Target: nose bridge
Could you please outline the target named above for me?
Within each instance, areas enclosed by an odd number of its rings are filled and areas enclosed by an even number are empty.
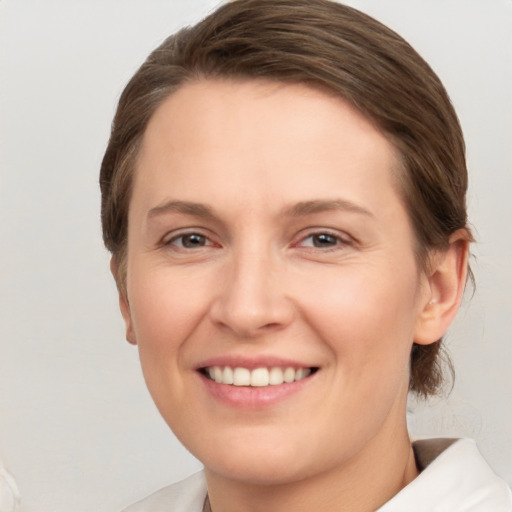
[[[268,246],[253,239],[251,243],[234,249],[227,264],[228,268],[223,277],[224,281],[219,294],[212,309],[214,320],[242,337],[258,336],[261,332],[282,327],[290,321],[292,313],[291,305],[287,299],[279,259]]]

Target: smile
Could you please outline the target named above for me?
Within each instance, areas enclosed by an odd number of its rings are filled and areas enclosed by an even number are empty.
[[[236,386],[262,387],[279,385],[299,381],[307,377],[316,371],[316,368],[270,367],[272,368],[260,367],[252,370],[244,367],[216,366],[211,366],[200,369],[202,373],[211,380],[217,383]]]

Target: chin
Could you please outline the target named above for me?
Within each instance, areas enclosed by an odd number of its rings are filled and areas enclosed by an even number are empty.
[[[255,486],[281,485],[288,484],[299,481],[307,477],[309,472],[302,468],[295,465],[296,460],[298,456],[297,455],[289,461],[285,463],[283,461],[275,460],[273,456],[265,457],[263,461],[261,456],[256,460],[237,457],[232,460],[226,459],[216,464],[213,461],[212,465],[205,464],[205,468],[207,472],[215,473],[226,479]]]
[[[203,463],[207,472],[211,472],[230,480],[241,482],[250,485],[278,485],[296,482],[308,477],[327,468],[314,467],[318,464],[318,454],[309,453],[305,451],[304,441],[287,443],[282,441],[272,442],[258,442],[235,443],[214,443],[224,449],[192,451]]]

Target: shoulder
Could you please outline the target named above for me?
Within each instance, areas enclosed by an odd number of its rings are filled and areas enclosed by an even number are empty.
[[[152,494],[146,498],[126,508],[123,512],[168,512],[172,510],[172,512],[202,512],[204,502],[207,492],[205,477],[202,471],[191,476],[184,480],[168,486]]]
[[[474,441],[469,439],[432,439],[413,442],[416,459],[421,470],[421,474],[377,512],[397,512],[414,510],[418,512],[450,511],[479,512],[489,511],[500,512],[512,512],[512,493],[507,484],[493,472],[478,450]]]

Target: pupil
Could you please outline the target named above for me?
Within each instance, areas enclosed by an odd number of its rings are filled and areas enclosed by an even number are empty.
[[[192,248],[202,246],[204,245],[205,240],[204,236],[197,234],[190,234],[192,235],[188,235],[184,236],[183,241],[183,246],[185,247]]]
[[[336,244],[336,239],[337,238],[332,235],[326,234],[320,234],[315,236],[313,240],[315,248],[316,247],[320,247],[331,246]]]

